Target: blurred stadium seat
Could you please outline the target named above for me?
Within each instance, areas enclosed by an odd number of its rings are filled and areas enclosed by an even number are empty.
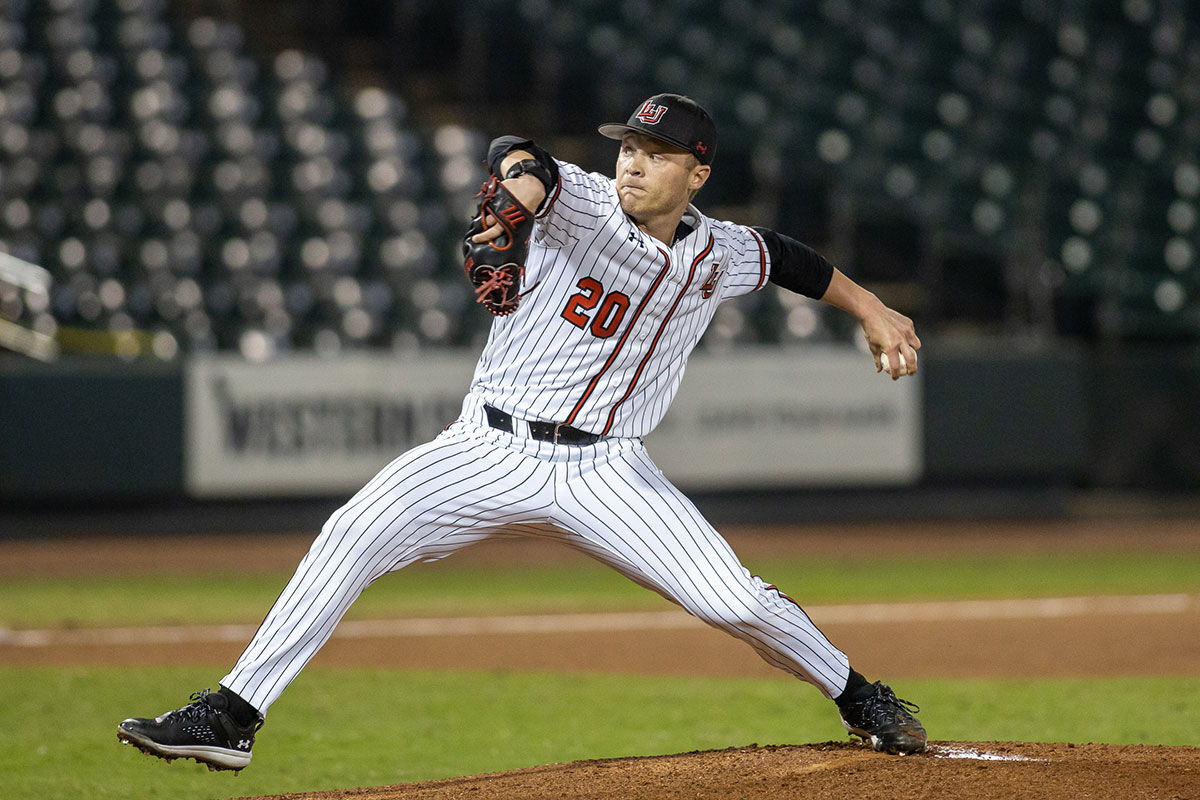
[[[474,333],[455,287],[443,285],[455,268],[449,233],[461,227],[466,202],[482,180],[483,135],[461,129],[424,137],[407,126],[405,101],[381,88],[340,89],[321,60],[293,49],[262,59],[251,54],[239,25],[205,16],[180,23],[161,0],[4,0],[0,17],[0,248],[50,269],[55,282],[42,326],[52,324],[108,333],[135,328],[146,330],[147,352],[166,358],[193,351],[236,350],[255,360],[297,348],[332,354],[351,347],[462,344]]]
[[[707,210],[754,209],[750,217],[811,242],[923,321],[1132,340],[1200,339],[1200,274],[1196,250],[1200,196],[1200,6],[1187,0],[1125,0],[1099,4],[1070,0],[882,0],[566,1],[486,0],[470,39],[489,78],[480,92],[527,93],[530,105],[559,110],[552,135],[590,134],[597,117],[617,118],[650,92],[675,89],[705,99],[721,126],[721,162],[703,198]],[[261,57],[234,21],[168,14],[166,0],[0,0],[0,248],[50,269],[56,283],[38,324],[110,331],[142,329],[159,357],[204,350],[237,350],[254,359],[297,348],[330,354],[361,347],[410,349],[468,344],[483,335],[488,320],[472,311],[458,272],[458,239],[480,181],[487,134],[460,124],[413,125],[406,100],[382,86],[343,86],[320,59],[294,48]],[[704,344],[834,338],[845,334],[822,307],[770,291],[720,315]],[[533,51],[511,61],[513,30],[522,31]],[[538,75],[534,82],[513,67],[527,61]]]
[[[537,63],[575,63],[538,97],[551,106],[564,99],[619,115],[651,91],[678,90],[705,98],[722,128],[722,163],[705,191],[707,206],[774,203],[776,227],[832,249],[840,265],[931,322],[972,322],[990,329],[1030,329],[1122,339],[1197,338],[1192,203],[1153,177],[1166,169],[1194,173],[1200,136],[1200,45],[1192,34],[1200,14],[1193,3],[1139,0],[1095,5],[1066,0],[867,2],[837,0],[622,3],[612,7],[585,0],[556,4],[495,1],[489,7],[520,15],[540,53]],[[777,322],[753,327],[767,340],[781,339],[783,315],[754,310]],[[712,330],[705,343],[738,339],[743,329],[730,323]],[[508,45],[498,30],[487,51],[498,56]],[[736,162],[746,153],[751,170]]]

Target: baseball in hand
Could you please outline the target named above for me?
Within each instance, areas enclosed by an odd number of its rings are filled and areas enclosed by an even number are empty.
[[[890,362],[887,354],[883,353],[880,358],[883,373],[890,373]],[[908,368],[906,360],[902,352],[899,354],[900,362],[900,367],[904,375],[908,375]]]

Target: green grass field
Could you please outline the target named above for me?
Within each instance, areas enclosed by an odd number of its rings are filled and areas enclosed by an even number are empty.
[[[814,742],[845,738],[832,706],[809,687],[784,681],[577,675],[572,676],[315,669],[301,676],[273,709],[255,747],[254,763],[239,776],[212,772],[190,761],[158,762],[116,742],[115,723],[129,714],[153,714],[182,703],[180,687],[202,686],[213,678],[208,670],[182,669],[0,669],[6,697],[0,708],[0,751],[6,755],[0,793],[5,798],[214,798],[379,785],[593,758],[660,754],[746,745]],[[1200,742],[1200,678],[1018,681],[907,681],[897,689],[924,704],[922,717],[932,736],[942,740],[1009,740],[1184,744]]]
[[[813,742],[845,738],[832,705],[808,686],[784,680],[676,678],[594,674],[445,673],[319,668],[305,672],[275,706],[255,748],[254,764],[240,776],[212,773],[190,761],[160,763],[116,742],[114,725],[125,716],[157,714],[185,703],[189,691],[216,684],[211,668],[0,668],[4,697],[0,705],[0,798],[168,798],[232,797],[396,783],[589,758],[647,755],[745,745]],[[1200,742],[1200,676],[1011,681],[905,681],[894,685],[901,695],[919,701],[932,739],[1189,744]],[[1197,554],[1076,553],[1067,555],[923,557],[919,559],[778,561],[747,564],[807,604],[922,599],[950,599],[1196,591],[1200,560]],[[82,580],[16,579],[0,584],[0,626],[17,627],[259,620],[288,576],[234,577],[195,573],[181,578],[121,577]],[[350,615],[359,618],[410,615],[667,608],[666,601],[587,561],[543,566],[454,567],[453,561],[409,570],[371,586]]]
[[[1098,553],[996,555],[840,560],[747,561],[747,566],[804,604],[889,601],[1191,592],[1200,587],[1200,553]],[[139,575],[50,580],[41,577],[9,579],[0,584],[0,625],[15,628],[125,624],[193,624],[260,620],[289,577],[287,573],[268,575],[222,575],[216,569],[166,577]],[[370,587],[348,613],[348,620],[420,615],[458,615],[563,611],[632,610],[666,608],[665,601],[587,559],[548,566],[457,567],[451,560],[431,565],[416,565],[395,576],[385,576]]]

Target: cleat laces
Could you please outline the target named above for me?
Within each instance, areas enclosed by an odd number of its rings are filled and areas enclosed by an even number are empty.
[[[874,694],[860,702],[867,723],[872,726],[893,723],[903,724],[908,721],[904,719],[921,711],[918,705],[909,701],[898,698],[891,688],[881,683],[876,683]]]
[[[887,704],[904,710],[912,714],[919,713],[920,707],[916,704],[906,700],[898,698],[890,687],[879,683],[876,686],[875,697]]]
[[[226,710],[214,706],[209,699],[211,693],[208,688],[194,693],[189,698],[191,702],[187,705],[163,716],[161,721],[176,720],[183,722],[199,722],[206,721],[210,714],[229,714]],[[256,733],[263,725],[265,720],[260,717],[251,726]],[[237,724],[230,714],[229,718],[233,724],[240,728],[245,727]]]
[[[204,719],[213,709],[208,699],[210,690],[206,689],[201,691],[193,693],[190,697],[191,702],[186,706],[171,713],[177,715],[180,720],[189,721],[198,721]]]

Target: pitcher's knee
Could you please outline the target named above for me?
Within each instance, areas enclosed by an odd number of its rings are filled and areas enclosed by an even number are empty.
[[[711,598],[706,602],[687,607],[689,612],[710,624],[721,628],[742,631],[749,631],[775,628],[781,624],[782,618],[790,617],[798,608],[796,604],[772,586],[756,581],[756,585],[741,587],[723,594],[720,598]]]
[[[698,608],[688,608],[690,612],[707,623],[723,629],[742,631],[770,626],[770,613],[752,598],[747,596],[734,601],[708,604]]]

